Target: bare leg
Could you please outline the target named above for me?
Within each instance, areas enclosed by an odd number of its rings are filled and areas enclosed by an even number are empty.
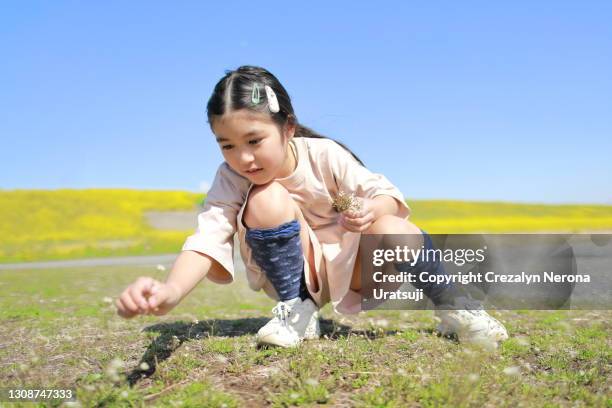
[[[314,263],[314,253],[307,228],[307,224],[299,207],[291,197],[288,191],[279,183],[275,182],[253,187],[249,195],[249,198],[244,212],[243,221],[250,228],[272,228],[277,226],[297,219],[300,224],[300,238],[302,245],[303,252],[308,260],[310,273],[310,280],[314,285],[314,290],[319,291],[317,283],[316,274]]]
[[[404,234],[402,237],[395,237],[392,235],[384,237],[384,248],[393,248],[396,246],[407,246],[415,249],[420,247],[423,243],[423,237],[420,229],[414,224],[406,219],[391,215],[384,215],[377,219],[363,234]],[[353,272],[350,287],[353,290],[359,292],[361,289],[361,266],[360,253],[358,253],[357,258]]]

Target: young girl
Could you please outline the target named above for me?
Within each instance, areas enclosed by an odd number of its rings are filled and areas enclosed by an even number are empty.
[[[146,277],[141,277],[125,289],[116,303],[119,315],[126,318],[145,313],[166,314],[174,307],[205,277],[218,284],[232,283],[234,276],[233,253],[234,234],[238,237],[250,288],[263,291],[279,302],[273,309],[273,319],[258,331],[258,343],[288,347],[295,346],[305,339],[316,338],[320,335],[318,309],[330,301],[337,312],[351,314],[361,311],[359,245],[361,234],[412,234],[414,247],[432,248],[431,237],[406,219],[411,211],[399,190],[382,175],[373,173],[343,144],[317,134],[297,121],[288,93],[276,77],[261,67],[243,66],[226,74],[216,85],[207,106],[208,121],[225,160],[220,166],[207,196],[203,212],[198,215],[198,230],[187,239],[165,283]],[[416,284],[437,306],[436,314],[441,321],[439,330],[445,334],[456,333],[461,341],[496,343],[507,338],[506,329],[471,300],[459,296],[452,285]],[[330,203],[340,193],[354,193],[359,199],[359,208],[337,213]],[[439,262],[432,264],[416,263],[413,269],[445,274]]]

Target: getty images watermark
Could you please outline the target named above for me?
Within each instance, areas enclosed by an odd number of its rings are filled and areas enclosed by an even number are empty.
[[[433,246],[427,247],[423,244],[422,235],[390,235],[363,235],[360,243],[362,296],[362,309],[431,309],[433,305],[424,294],[421,288],[426,284],[453,285],[462,293],[481,301],[491,308],[504,309],[609,309],[612,304],[612,234],[431,234]]]

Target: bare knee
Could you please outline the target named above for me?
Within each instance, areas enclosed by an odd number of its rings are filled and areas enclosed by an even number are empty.
[[[249,228],[270,228],[295,219],[295,211],[293,202],[287,190],[279,183],[272,182],[267,184],[255,186],[251,190],[244,213],[244,221]]]
[[[385,235],[384,240],[386,246],[395,246],[397,245],[418,248],[423,242],[423,237],[420,228],[406,219],[392,215],[382,215],[363,233],[368,234],[376,234]]]
[[[369,234],[421,234],[421,230],[414,224],[406,219],[393,215],[386,214],[379,217],[364,233]]]

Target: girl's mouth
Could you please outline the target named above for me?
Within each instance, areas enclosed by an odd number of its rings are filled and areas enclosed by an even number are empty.
[[[255,174],[261,171],[262,170],[264,169],[260,168],[259,169],[251,170],[249,170],[245,171],[249,174]]]

